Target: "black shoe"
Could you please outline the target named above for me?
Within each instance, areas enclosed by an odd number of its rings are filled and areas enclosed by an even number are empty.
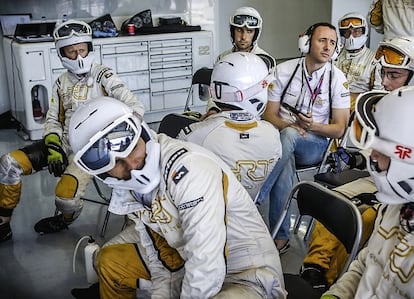
[[[68,223],[65,222],[63,218],[63,214],[61,214],[51,217],[45,218],[36,223],[34,227],[34,230],[39,233],[44,234],[53,233],[58,232],[64,229],[68,229]]]
[[[78,299],[100,299],[99,288],[99,283],[95,283],[88,288],[75,288],[71,290],[71,294],[74,295],[72,296]]]
[[[0,225],[0,243],[4,241],[6,241],[12,238],[12,233],[10,225],[10,222],[6,222],[1,224]]]
[[[311,264],[307,264],[303,266],[302,265],[300,272],[300,276],[309,283],[312,287],[314,289],[322,294],[323,293],[328,289],[328,286],[327,281],[325,276],[325,272],[320,266]]]

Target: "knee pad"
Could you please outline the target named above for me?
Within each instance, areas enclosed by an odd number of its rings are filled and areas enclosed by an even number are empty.
[[[80,214],[83,207],[83,201],[80,199],[75,197],[78,187],[78,183],[75,177],[70,175],[64,174],[59,181],[56,187],[55,192],[56,195],[55,200],[55,205],[59,211],[66,215],[72,214],[72,221],[76,219]]]
[[[21,174],[30,174],[31,170],[31,164],[27,157],[23,152],[19,151],[15,151],[8,154],[2,155],[0,158],[0,183],[8,185],[13,185],[18,184],[21,180]]]
[[[74,176],[67,174],[63,174],[60,179],[56,186],[55,191],[56,197],[64,199],[70,199],[74,198],[77,192],[78,188],[79,185],[77,180]]]
[[[55,203],[56,207],[61,213],[65,215],[65,216],[70,214],[71,216],[69,220],[66,216],[65,221],[73,222],[80,214],[83,207],[83,201],[79,199],[64,199],[57,197],[55,197]]]

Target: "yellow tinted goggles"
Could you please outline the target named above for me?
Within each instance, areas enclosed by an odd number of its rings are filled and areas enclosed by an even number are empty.
[[[359,27],[363,26],[363,22],[361,18],[347,18],[340,21],[340,29],[346,29],[352,26],[353,27]]]
[[[408,57],[403,53],[393,48],[386,46],[381,46],[377,49],[375,57],[376,60],[380,60],[382,56],[383,58],[384,56],[384,60],[387,64],[399,66],[405,65],[408,61]]]

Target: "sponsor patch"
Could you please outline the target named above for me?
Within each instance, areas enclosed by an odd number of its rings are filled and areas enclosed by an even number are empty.
[[[249,133],[240,133],[239,138],[242,139],[249,139]]]
[[[190,127],[188,126],[187,126],[182,129],[185,135],[187,135],[191,133],[192,131]]]
[[[188,172],[187,168],[185,166],[181,166],[178,170],[174,170],[172,173],[172,179],[175,184],[179,184],[178,183]]]
[[[172,166],[177,159],[183,155],[188,152],[188,150],[184,148],[180,148],[180,149],[173,153],[170,157],[166,164],[164,171],[164,179],[166,183],[168,177]]]
[[[343,86],[348,89],[349,87],[349,83],[347,81],[343,83]]]
[[[197,206],[200,202],[204,201],[204,198],[202,197],[200,197],[196,199],[179,205],[178,208],[178,210],[183,210]]]
[[[341,97],[349,97],[350,95],[350,93],[348,92],[344,93],[341,93]]]

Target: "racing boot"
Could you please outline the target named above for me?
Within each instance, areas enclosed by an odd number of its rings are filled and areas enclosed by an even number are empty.
[[[72,218],[70,221],[65,220],[64,215],[62,214],[58,214],[58,215],[51,217],[49,217],[42,219],[35,224],[34,229],[37,232],[41,234],[46,234],[60,232],[61,230],[68,229],[68,225],[72,222]]]
[[[99,287],[99,283],[94,283],[96,284],[92,284],[89,288],[75,288],[71,290],[71,292],[72,296],[78,299],[98,299],[100,298]]]
[[[0,243],[8,240],[12,238],[12,233],[10,225],[10,222],[5,220],[0,217]]]

